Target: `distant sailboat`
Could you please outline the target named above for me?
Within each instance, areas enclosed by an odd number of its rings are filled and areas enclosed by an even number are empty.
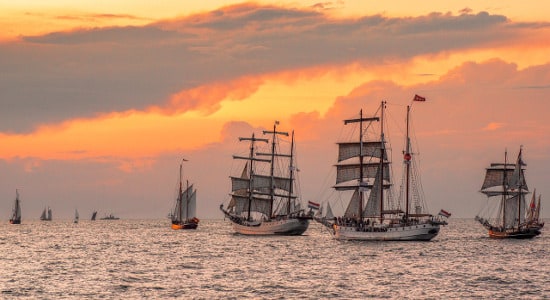
[[[78,223],[79,221],[79,214],[77,209],[75,209],[74,223]]]
[[[102,220],[118,220],[121,218],[114,216],[111,212],[111,214],[105,216],[99,219]]]
[[[10,224],[21,224],[21,205],[20,203],[18,190],[16,190],[16,198],[14,203],[14,207],[12,213],[12,215],[10,219]]]
[[[51,221],[52,219],[52,211],[50,207],[45,207],[40,217],[40,220],[45,221]]]
[[[504,163],[493,163],[486,170],[486,175],[480,192],[484,194],[488,197],[488,205],[474,218],[487,229],[490,238],[504,238],[525,239],[532,238],[540,234],[540,230],[545,225],[538,219],[536,207],[530,217],[527,211],[527,206],[525,200],[525,196],[529,191],[524,173],[526,164],[522,160],[522,148],[520,148],[516,162],[511,164],[507,160],[507,153],[505,150],[504,159]],[[496,207],[490,203],[498,204]]]
[[[541,196],[539,193],[538,198],[538,202],[537,200],[536,193],[536,189],[535,189],[530,203],[529,205],[527,214],[526,219],[527,224],[531,227],[542,229],[543,228],[545,223],[540,219],[541,201]]]
[[[182,229],[196,229],[198,226],[199,220],[196,216],[196,190],[193,189],[193,185],[189,185],[189,180],[186,181],[186,187],[183,191],[182,173],[182,169],[183,161],[188,161],[184,158],[180,164],[179,171],[179,188],[175,206],[173,211],[171,215],[171,228],[175,230]]]
[[[246,160],[241,176],[231,177],[232,186],[231,200],[226,210],[221,204],[220,209],[231,222],[234,230],[238,233],[248,235],[302,235],[307,229],[312,216],[306,215],[300,207],[295,186],[296,182],[295,173],[297,169],[295,165],[294,140],[294,131],[292,134],[289,151],[281,154],[281,142],[278,135],[288,136],[288,132],[281,132],[276,130],[276,121],[272,131],[266,131],[262,133],[272,135],[270,153],[264,153],[256,152],[256,142],[269,143],[270,139],[256,138],[253,133],[251,138],[239,138],[240,141],[250,141],[250,151],[248,156],[233,156],[234,159]]]
[[[97,212],[98,211],[93,211],[91,218],[92,221],[95,221],[96,220]]]

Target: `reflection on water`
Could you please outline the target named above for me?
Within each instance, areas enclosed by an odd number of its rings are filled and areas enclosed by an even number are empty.
[[[56,220],[52,222],[26,221],[21,225],[0,224],[0,298],[51,298],[70,299],[93,298],[113,299],[158,298],[254,298],[275,299],[304,298],[314,299],[331,298],[461,298],[503,299],[524,298],[533,299],[550,297],[550,263],[549,259],[550,243],[546,227],[541,236],[532,240],[490,240],[481,226],[470,220],[451,220],[450,224],[442,229],[440,235],[430,242],[354,242],[336,241],[317,224],[313,222],[304,236],[249,237],[234,234],[228,222],[202,220],[199,229],[195,231],[170,230],[169,220],[82,221],[76,225],[70,221]]]

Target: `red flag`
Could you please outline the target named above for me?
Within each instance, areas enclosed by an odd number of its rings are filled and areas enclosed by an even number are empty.
[[[415,94],[413,101],[426,101],[426,98],[425,97],[421,97],[421,96]]]

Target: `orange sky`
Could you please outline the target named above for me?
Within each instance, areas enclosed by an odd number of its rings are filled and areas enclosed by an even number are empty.
[[[530,145],[530,154],[538,160],[545,159],[549,149],[546,116],[549,107],[539,101],[549,96],[550,29],[540,3],[513,1],[439,1],[425,6],[398,0],[387,5],[362,1],[341,1],[322,6],[315,1],[261,1],[241,6],[232,1],[203,1],[191,4],[173,0],[154,5],[148,1],[47,1],[0,2],[1,50],[28,63],[4,62],[13,70],[6,78],[15,83],[3,99],[21,98],[39,118],[21,116],[22,126],[8,122],[0,127],[0,157],[13,166],[21,165],[22,174],[36,172],[44,164],[102,161],[123,172],[150,172],[156,176],[165,171],[154,164],[165,156],[204,151],[219,147],[228,152],[233,151],[220,145],[236,136],[226,136],[236,122],[243,122],[252,128],[269,127],[276,119],[290,128],[303,129],[297,137],[302,143],[323,149],[301,149],[302,152],[321,151],[330,159],[334,138],[320,134],[358,109],[359,105],[349,105],[350,101],[377,103],[383,99],[403,104],[411,94],[423,94],[434,102],[425,117],[422,134],[440,160],[429,167],[449,168],[446,154],[473,153],[475,146],[482,147],[486,159],[498,159],[499,150],[507,146],[517,148],[519,142]],[[320,36],[329,41],[325,47],[348,43],[332,32],[319,29],[337,23],[331,30],[344,30],[359,19],[377,14],[402,22],[404,27],[392,27],[395,22],[375,23],[389,32],[372,41],[388,44],[389,54],[384,53],[384,46],[361,55],[356,47],[375,47],[369,41],[323,52],[323,44],[317,49],[303,49],[299,41],[302,34],[316,42]],[[462,44],[458,38],[436,46],[437,39],[429,37],[446,31],[466,37],[451,27],[425,29],[448,19],[460,20],[460,16],[479,22],[479,36]],[[306,22],[318,18],[322,21],[302,28],[284,18],[262,21],[240,18],[245,13],[262,7],[291,10]],[[174,45],[186,39],[192,42],[184,49],[194,55],[183,66],[189,69],[184,79],[162,68],[172,63],[159,59],[174,52]],[[119,34],[112,28],[143,30],[144,34],[120,43],[122,53],[128,46],[128,55],[113,59],[112,64],[97,61],[119,45],[106,34]],[[75,110],[49,118],[49,103],[69,99]],[[48,94],[36,89],[34,96],[26,96],[28,80],[26,72],[36,66],[37,76],[29,86],[44,82]],[[518,101],[535,101],[523,108],[529,119],[516,126],[511,125]],[[150,82],[158,85],[159,92],[149,96],[140,91]],[[485,166],[478,158],[465,161],[479,174]],[[143,78],[133,78],[136,70],[148,73],[148,65],[159,67]],[[71,79],[74,86],[56,87],[58,77]],[[168,35],[157,42],[148,42],[150,32]],[[315,191],[315,178],[305,182],[305,192]],[[58,62],[43,68],[51,72],[39,71],[45,59]],[[293,37],[281,45],[278,38],[284,32]],[[73,87],[80,91],[67,98],[56,90],[69,93]],[[222,197],[227,191],[220,188],[211,198]],[[228,34],[242,39],[242,44],[233,43]],[[393,36],[393,32],[411,40],[407,43]],[[71,57],[81,51],[89,51],[89,56]],[[362,36],[369,37],[369,27],[364,25]],[[281,58],[280,66],[265,63]],[[211,26],[184,27],[202,22]],[[108,84],[120,80],[124,88]],[[211,12],[228,5],[222,14]],[[7,186],[3,194],[11,195],[11,187]],[[307,164],[331,163],[309,160]],[[139,97],[141,102],[133,104],[132,97]],[[496,21],[501,14],[508,19]],[[247,26],[232,28],[233,23]],[[93,93],[105,93],[95,99]],[[521,141],[512,140],[512,136],[521,137]],[[186,58],[174,56],[175,62]],[[146,56],[157,51],[164,54]],[[80,112],[79,101],[86,110]],[[489,139],[495,144],[483,145]],[[41,60],[33,52],[45,56]],[[44,81],[37,73],[44,72]],[[127,96],[127,103],[118,102]],[[423,43],[416,46],[415,38]],[[470,108],[479,104],[478,111]]]

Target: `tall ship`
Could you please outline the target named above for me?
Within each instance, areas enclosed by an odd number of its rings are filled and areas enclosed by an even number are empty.
[[[329,228],[335,239],[344,240],[383,241],[429,241],[438,235],[441,226],[448,223],[439,216],[449,217],[450,214],[442,210],[438,216],[431,215],[427,210],[420,182],[420,176],[409,136],[410,132],[410,110],[411,106],[407,106],[406,115],[406,137],[403,155],[403,176],[398,201],[394,199],[390,149],[386,140],[384,119],[387,102],[383,101],[374,116],[366,117],[361,109],[358,118],[344,120],[344,127],[348,127],[350,134],[350,139],[338,143],[338,157],[336,165],[336,182],[333,187],[338,198],[349,199],[345,212],[342,216],[334,217],[329,201],[327,205],[327,215],[314,218]],[[422,97],[415,96],[414,101],[424,101]]]
[[[489,237],[501,239],[505,238],[524,239],[532,238],[540,234],[544,223],[540,221],[536,209],[532,211],[530,217],[528,208],[526,204],[525,196],[530,192],[525,177],[525,169],[526,165],[523,161],[522,154],[522,148],[521,146],[515,163],[508,163],[507,150],[504,154],[504,163],[491,163],[487,169],[484,181],[480,192],[487,196],[487,206],[474,218],[488,230]],[[539,214],[540,212],[540,202],[539,204]]]
[[[290,142],[280,138],[281,136],[289,137],[289,133],[276,130],[279,122],[275,122],[272,131],[263,131],[263,135],[270,135],[272,139],[258,138],[253,133],[251,137],[239,137],[240,142],[249,142],[248,156],[233,155],[233,159],[245,162],[240,176],[231,176],[232,190],[230,194],[231,198],[226,210],[221,203],[220,209],[231,222],[236,233],[247,235],[301,235],[306,231],[312,218],[311,215],[305,213],[300,204],[300,200],[297,194],[294,132],[291,133]],[[263,145],[266,152],[261,152],[259,145]]]
[[[50,207],[45,207],[40,217],[40,220],[45,221],[51,221],[53,216],[52,215],[52,211]]]
[[[12,215],[9,221],[11,225],[12,224],[21,224],[21,207],[18,190],[16,190],[16,198],[14,202],[14,206],[12,211]]]
[[[196,189],[193,188],[193,185],[189,185],[189,181],[187,179],[185,189],[183,187],[182,176],[182,172],[183,162],[188,160],[184,159],[183,159],[181,164],[180,162],[179,173],[179,186],[178,195],[176,199],[176,203],[173,212],[170,214],[171,218],[171,228],[175,230],[182,229],[196,229],[198,226],[199,220],[196,216]]]

